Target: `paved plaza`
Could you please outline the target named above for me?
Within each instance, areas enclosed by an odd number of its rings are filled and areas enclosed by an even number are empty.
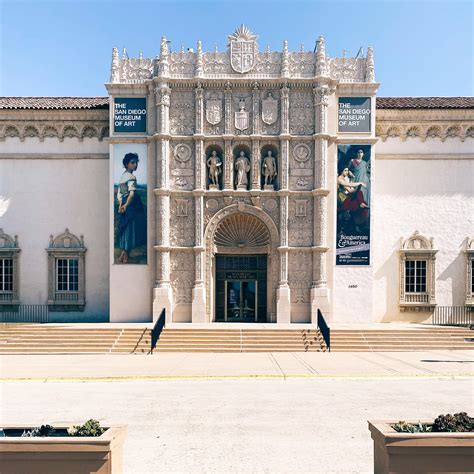
[[[163,354],[152,356],[4,356],[0,358],[2,387],[1,392],[1,423],[77,423],[92,417],[100,420],[102,424],[125,424],[129,427],[124,448],[124,469],[127,474],[166,472],[298,472],[372,472],[372,444],[366,419],[430,419],[441,413],[473,410],[473,375],[474,353],[470,350],[403,353],[331,353],[205,354]]]

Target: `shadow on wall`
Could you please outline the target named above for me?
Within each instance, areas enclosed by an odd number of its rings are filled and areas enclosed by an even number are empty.
[[[385,309],[383,317],[380,322],[387,322],[398,318],[399,312],[398,304],[399,300],[399,283],[398,279],[399,267],[399,254],[398,250],[401,246],[402,239],[396,240],[395,248],[382,266],[376,271],[374,276],[376,280],[385,280]],[[384,294],[376,295],[376,298],[382,298]]]
[[[437,280],[443,280],[441,281],[451,280],[451,302],[447,301],[436,301],[441,305],[446,305],[463,306],[465,301],[466,271],[465,272],[466,264],[466,256],[464,252],[464,249],[468,239],[465,238],[455,259],[451,261],[451,262],[437,278]]]

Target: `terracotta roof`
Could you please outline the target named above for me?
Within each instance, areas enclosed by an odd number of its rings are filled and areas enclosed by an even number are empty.
[[[474,97],[376,97],[376,108],[379,109],[467,109],[474,108]]]
[[[109,109],[109,101],[108,97],[0,97],[0,109]]]
[[[109,97],[0,97],[0,109],[109,109]],[[377,97],[376,102],[377,109],[466,109],[474,108],[474,97]]]

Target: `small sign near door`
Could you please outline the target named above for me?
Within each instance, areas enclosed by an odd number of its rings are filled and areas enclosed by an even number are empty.
[[[225,277],[228,280],[256,280],[257,276],[255,272],[237,271],[233,272],[226,272]]]

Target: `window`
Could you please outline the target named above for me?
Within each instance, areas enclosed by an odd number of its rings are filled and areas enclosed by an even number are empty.
[[[409,260],[405,262],[405,293],[426,293],[426,278],[427,260]]]
[[[433,247],[433,241],[419,234],[416,230],[413,235],[407,239],[403,241],[402,247],[400,251],[400,298],[399,303],[402,311],[429,311],[435,308],[435,264],[437,251]]]
[[[55,238],[50,237],[50,243],[47,250],[48,254],[48,269],[49,275],[48,282],[48,304],[50,311],[83,311],[85,306],[85,255],[86,249],[84,245],[83,237],[78,238],[67,230]]]
[[[467,306],[474,307],[474,273],[473,269],[474,257],[474,239],[467,238],[466,241],[465,251],[466,257],[466,294],[465,305]]]
[[[12,306],[16,306],[19,304],[18,265],[18,258],[20,250],[18,247],[18,237],[16,236],[13,238],[0,229],[0,312],[2,309],[10,310]]]

